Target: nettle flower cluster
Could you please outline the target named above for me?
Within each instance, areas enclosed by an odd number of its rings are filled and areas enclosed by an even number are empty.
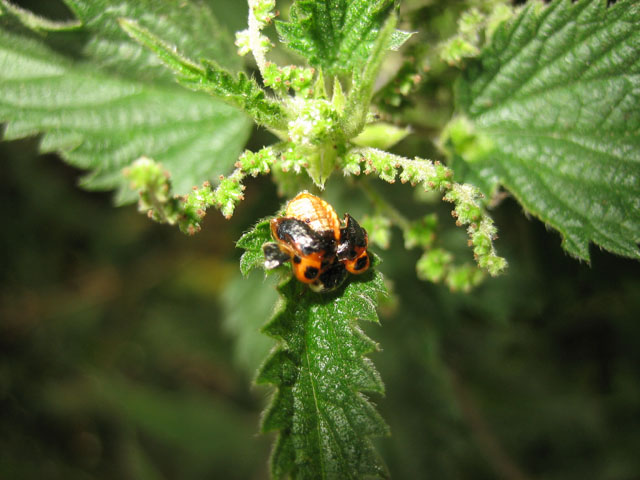
[[[236,78],[210,62],[201,66],[187,60],[139,26],[129,23],[124,26],[130,35],[156,52],[176,73],[181,83],[216,95],[252,114],[256,122],[275,134],[280,141],[255,152],[245,151],[235,164],[235,170],[228,176],[221,176],[215,189],[207,183],[185,196],[171,197],[169,180],[158,166],[148,159],[138,160],[128,173],[136,188],[141,190],[140,205],[155,220],[179,225],[182,230],[190,234],[198,231],[207,207],[215,206],[227,218],[231,217],[237,204],[243,199],[244,181],[248,176],[271,174],[279,186],[289,185],[285,192],[292,195],[311,181],[321,190],[333,172],[340,171],[348,177],[372,176],[391,183],[396,180],[442,194],[444,200],[455,204],[452,212],[458,226],[466,226],[469,240],[477,264],[455,265],[454,256],[436,242],[437,220],[434,213],[416,221],[407,220],[363,181],[353,182],[370,196],[376,208],[375,214],[365,219],[362,224],[369,231],[372,242],[383,248],[388,247],[391,225],[403,231],[406,248],[422,248],[424,252],[417,265],[418,277],[432,281],[444,281],[453,289],[467,290],[481,281],[485,274],[496,275],[506,267],[506,261],[497,255],[493,246],[497,231],[484,210],[482,195],[474,186],[453,182],[451,170],[440,163],[418,158],[410,159],[389,153],[379,148],[388,148],[408,134],[408,130],[377,121],[370,109],[374,82],[386,51],[392,46],[395,27],[394,14],[381,28],[369,58],[361,72],[354,72],[351,83],[339,78],[325,78],[321,70],[294,65],[280,66],[267,60],[267,55],[274,45],[262,31],[275,19],[275,0],[250,0],[248,28],[235,35],[239,55],[252,54],[268,93],[254,81],[241,74]]]

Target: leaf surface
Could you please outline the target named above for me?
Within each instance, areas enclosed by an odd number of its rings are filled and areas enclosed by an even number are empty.
[[[559,231],[563,238],[563,247],[572,255],[588,261],[590,241],[619,255],[640,258],[637,244],[640,239],[640,80],[640,5],[630,0],[622,0],[611,6],[600,0],[583,0],[573,3],[567,0],[558,0],[545,7],[538,3],[529,4],[514,20],[499,27],[477,61],[470,64],[456,88],[458,111],[472,122],[475,135],[493,147],[489,154],[477,158],[463,155],[471,175],[480,179],[486,190],[494,190],[499,183],[509,189],[527,210]]]
[[[350,74],[358,71],[368,58],[381,28],[393,3],[393,0],[296,0],[291,9],[289,22],[277,21],[276,26],[283,42],[287,43],[288,47],[306,58],[312,66],[321,67],[326,74]],[[396,49],[410,37],[410,33],[396,31],[387,47]]]
[[[143,26],[151,29],[160,37],[190,58],[214,60],[224,68],[237,69],[241,68],[241,60],[235,53],[232,36],[216,18],[211,10],[201,1],[169,2],[162,0],[64,0],[67,5],[83,24],[82,30],[90,35],[81,53],[99,67],[111,69],[136,80],[153,80],[164,79],[171,82],[172,76],[154,54],[130,38],[118,25],[118,20],[122,18],[134,18]]]
[[[371,442],[371,437],[388,435],[388,428],[370,401],[362,392],[384,393],[384,386],[372,362],[364,356],[379,349],[377,344],[367,337],[357,324],[357,319],[378,323],[376,308],[379,295],[386,295],[381,275],[373,269],[357,277],[352,276],[343,287],[334,292],[318,294],[293,278],[284,281],[278,289],[281,296],[280,308],[263,329],[265,333],[279,341],[279,345],[270,355],[260,369],[256,382],[275,384],[277,390],[263,418],[262,429],[266,432],[275,430],[280,432],[272,453],[271,468],[273,478],[346,479],[387,477],[387,472]],[[257,254],[262,244],[271,240],[267,220],[241,238],[237,245],[246,249],[243,272],[258,266]]]
[[[242,235],[236,244],[237,248],[242,248],[244,252],[241,257],[240,262],[240,268],[242,275],[246,277],[253,269],[261,267],[264,263],[264,254],[262,249],[262,245],[267,242],[271,241],[270,224],[269,219],[263,219],[258,222],[251,230]]]
[[[7,122],[4,139],[15,139],[43,132],[41,151],[60,153],[69,164],[92,171],[82,182],[87,189],[119,189],[118,202],[131,201],[133,197],[121,173],[123,168],[141,156],[146,155],[158,161],[169,171],[176,193],[186,193],[192,186],[227,172],[231,168],[247,138],[249,125],[245,116],[227,105],[204,94],[189,92],[174,84],[164,83],[151,84],[117,76],[88,64],[74,63],[37,40],[3,30],[0,34],[0,121]]]
[[[182,85],[192,90],[207,92],[231,105],[243,110],[253,117],[257,123],[271,127],[275,130],[284,128],[286,124],[285,113],[280,104],[269,98],[254,79],[248,77],[243,71],[235,75],[222,68],[215,61],[203,60],[200,65],[185,57],[172,46],[133,20],[124,18],[119,20],[120,25],[130,36],[156,54],[161,61],[174,72],[177,81]]]

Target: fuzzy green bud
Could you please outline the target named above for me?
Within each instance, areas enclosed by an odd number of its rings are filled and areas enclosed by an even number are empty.
[[[139,211],[144,212],[151,218],[156,221],[163,223],[175,224],[178,218],[179,210],[174,202],[171,198],[171,185],[168,173],[164,170],[160,164],[147,157],[141,157],[130,166],[123,171],[124,176],[128,178],[131,182],[131,188],[139,191],[139,196],[138,207]]]
[[[399,165],[397,160],[394,156],[382,151],[374,149],[369,149],[370,153],[365,159],[365,173],[367,174],[376,173],[381,179],[390,183],[394,183],[398,172],[398,167]]]
[[[270,172],[270,168],[276,161],[276,155],[272,147],[265,147],[257,152],[245,151],[239,158],[235,165],[235,167],[242,171],[245,174],[255,177],[262,174],[266,174]]]
[[[345,176],[350,175],[359,175],[363,172],[360,165],[363,160],[362,155],[356,152],[350,152],[342,158],[341,167]]]
[[[280,67],[271,62],[267,62],[263,74],[264,84],[278,91],[285,92],[291,88],[305,98],[309,97],[314,89],[312,88],[315,69],[311,68],[303,68],[292,65]]]
[[[294,91],[301,94],[305,98],[309,97],[313,92],[312,84],[315,70],[312,67],[307,69],[298,69],[291,77],[291,85]]]
[[[402,183],[409,183],[413,186],[426,181],[435,177],[436,171],[432,162],[415,160],[413,161],[407,161],[402,164],[402,171],[400,175],[400,179]]]
[[[470,243],[473,248],[475,258],[479,266],[489,272],[490,275],[495,276],[502,272],[506,268],[507,264],[505,259],[496,255],[493,245],[493,241],[498,237],[496,236],[497,230],[490,218],[485,218],[478,224],[473,224],[469,227]]]
[[[248,29],[237,32],[236,33],[235,45],[238,47],[238,55],[243,56],[247,55],[251,51],[250,42],[250,34]]]
[[[286,84],[289,80],[285,74],[285,70],[274,63],[270,62],[266,62],[263,74],[263,81],[265,85],[274,89],[279,90],[286,91],[288,87],[287,88]]]
[[[493,254],[480,258],[478,261],[478,265],[482,268],[486,270],[492,276],[497,276],[505,270],[507,266],[507,261],[502,257]]]
[[[280,157],[275,165],[279,170],[285,173],[292,172],[299,175],[304,169],[308,168],[309,164],[305,155],[299,152],[295,145],[292,144],[281,153]]]
[[[160,223],[177,224],[183,233],[192,234],[200,231],[200,223],[206,213],[206,209],[214,203],[213,192],[209,182],[204,182],[201,188],[193,187],[193,191],[183,196],[172,196],[169,176],[157,162],[143,156],[123,172],[132,182],[132,188],[138,189],[140,194],[139,207],[140,211],[146,212],[150,218]]]
[[[477,42],[477,38],[480,30],[483,26],[485,16],[476,8],[471,8],[470,10],[463,12],[458,22],[458,31],[466,37]]]
[[[425,215],[422,219],[412,222],[409,226],[409,228],[404,231],[405,248],[409,249],[417,247],[424,248],[431,248],[435,239],[435,234],[438,224],[437,214]]]
[[[239,179],[233,177],[233,175],[226,178],[221,178],[219,184],[214,193],[213,199],[215,204],[220,210],[224,217],[228,219],[232,216],[237,203],[244,199],[243,192],[245,188],[240,182]]]
[[[458,32],[456,35],[440,45],[440,58],[449,64],[455,66],[459,66],[465,58],[478,56],[480,52],[481,42],[481,33],[485,27],[486,21],[486,16],[476,8],[473,8],[468,11],[463,13],[458,22]]]
[[[123,173],[131,182],[131,188],[135,190],[140,190],[153,191],[157,196],[161,197],[166,196],[167,185],[169,184],[168,175],[160,164],[147,157],[140,157],[129,167],[125,169]]]
[[[448,268],[453,260],[452,254],[442,249],[434,249],[425,252],[417,262],[416,267],[418,278],[436,283],[437,283],[444,279]]]
[[[206,215],[207,208],[214,204],[214,194],[210,184],[207,180],[200,188],[196,187],[189,194],[179,198],[181,210],[181,214],[178,220],[178,225],[181,231],[187,234],[192,235],[200,231],[201,227],[200,223]]]
[[[445,282],[451,291],[459,291],[468,292],[473,288],[479,285],[484,280],[485,274],[474,265],[467,264],[460,266],[454,266],[450,268],[446,275]]]
[[[446,201],[454,202],[456,206],[452,215],[457,218],[458,222],[463,225],[469,224],[478,220],[482,217],[482,208],[480,203],[482,196],[478,189],[474,186],[469,184],[456,184],[451,187],[453,188],[442,198]]]
[[[413,186],[421,182],[425,190],[444,190],[451,187],[452,171],[438,161],[434,162],[417,158],[413,160],[404,159],[398,163],[402,168],[402,172],[400,175],[401,182],[405,183],[409,182]]]
[[[263,26],[270,23],[275,16],[273,10],[276,4],[275,0],[250,0],[249,4],[254,16],[259,23]]]
[[[312,100],[301,100],[297,102],[297,114],[295,120],[290,121],[288,125],[288,132],[290,141],[299,145],[310,146],[316,146],[327,142],[333,137],[338,126],[338,115],[330,102],[320,99]]]

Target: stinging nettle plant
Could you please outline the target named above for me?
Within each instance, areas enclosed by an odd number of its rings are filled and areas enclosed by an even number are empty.
[[[391,0],[294,0],[286,19],[278,19],[275,0],[249,0],[248,27],[230,38],[206,3],[118,0],[63,0],[76,19],[62,23],[44,19],[5,0],[0,1],[0,62],[0,120],[6,122],[5,140],[42,133],[41,150],[58,152],[68,163],[90,171],[81,183],[89,189],[115,189],[117,204],[135,201],[152,220],[177,226],[188,235],[198,232],[207,209],[216,208],[228,219],[244,196],[244,179],[269,174],[286,198],[306,188],[320,192],[339,174],[370,200],[372,214],[363,220],[373,245],[385,250],[392,226],[401,230],[406,247],[424,251],[416,266],[417,277],[465,291],[504,271],[507,263],[493,248],[498,231],[486,211],[509,191],[528,212],[559,232],[566,252],[588,262],[590,242],[619,255],[640,259],[640,6],[629,0],[609,5],[603,0],[530,2],[517,9],[505,1],[467,2],[458,22],[458,34],[436,45],[421,45],[402,27],[398,3]],[[270,461],[273,478],[352,478],[389,476],[370,439],[389,433],[386,425],[365,393],[383,393],[383,382],[367,355],[379,348],[358,326],[357,320],[378,321],[376,306],[387,290],[376,267],[332,293],[313,293],[281,267],[278,309],[262,330],[279,342],[257,373],[257,382],[275,385],[276,391],[262,419],[262,430],[279,432]],[[388,151],[412,131],[393,119],[428,73],[423,67],[440,63],[457,67],[454,114],[434,139],[447,163],[416,157],[410,158]],[[434,212],[416,220],[408,218],[375,188],[378,180],[393,184],[397,179],[452,203],[456,226],[465,228],[475,264],[459,262],[437,237],[438,220]],[[262,245],[272,239],[266,218],[239,239],[241,273],[264,267]],[[274,142],[256,151],[243,150],[251,121],[274,135]],[[390,51],[406,52],[405,62],[383,86],[376,84]],[[273,51],[277,39],[300,63],[279,65],[275,59],[288,58]],[[243,72],[239,56],[251,55],[257,68],[252,76]]]

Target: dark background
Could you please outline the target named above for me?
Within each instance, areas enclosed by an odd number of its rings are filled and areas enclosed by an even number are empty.
[[[253,373],[272,344],[257,331],[270,314],[275,296],[272,286],[256,273],[247,280],[240,279],[234,241],[259,218],[274,213],[282,201],[268,178],[248,181],[245,199],[230,222],[211,211],[200,234],[188,238],[170,227],[154,224],[133,207],[113,208],[110,193],[85,192],[75,186],[81,172],[64,165],[56,156],[37,154],[37,138],[0,144],[0,479],[267,479],[267,461],[272,437],[257,435],[260,412],[269,398],[269,390],[252,386]],[[511,263],[506,274],[467,294],[449,292],[445,287],[418,281],[414,273],[419,251],[405,251],[397,233],[388,252],[376,249],[394,296],[380,308],[382,326],[366,326],[368,333],[384,350],[372,356],[387,386],[387,396],[373,398],[392,431],[392,437],[375,440],[394,478],[633,479],[640,473],[640,264],[592,249],[591,266],[567,257],[561,249],[559,235],[525,216],[516,201],[507,198],[492,213],[500,231],[499,250]],[[417,201],[410,186],[377,185],[380,191],[411,219],[438,210],[443,222],[442,239],[456,241],[461,234],[449,221],[448,206]],[[446,87],[450,72],[442,71],[423,84],[406,115],[430,105],[437,114],[451,108]],[[341,180],[332,177],[328,194],[338,211],[360,216],[371,208]],[[413,27],[452,28],[441,3],[407,2],[415,11]],[[397,147],[399,152],[427,151],[422,156],[437,155],[426,135],[433,126],[416,126],[417,133]],[[257,149],[270,139],[256,130],[249,146]],[[242,26],[241,15],[223,8],[233,28]]]

